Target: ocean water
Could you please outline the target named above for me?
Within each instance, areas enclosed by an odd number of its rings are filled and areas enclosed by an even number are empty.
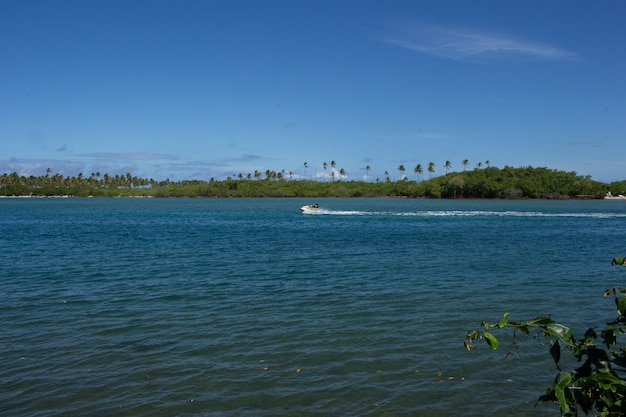
[[[510,201],[390,199],[320,199],[320,214],[301,215],[299,206],[313,202],[299,199],[0,199],[0,416],[526,416],[559,415],[557,406],[535,404],[557,372],[545,346],[525,337],[507,360],[501,360],[509,349],[513,333],[500,333],[501,348],[494,352],[480,342],[471,353],[462,346],[465,334],[485,320],[497,321],[506,311],[519,321],[544,314],[572,327],[579,336],[587,327],[599,327],[616,314],[613,301],[602,297],[603,289],[625,284],[626,268],[609,265],[614,253],[626,253],[626,203],[618,201]]]

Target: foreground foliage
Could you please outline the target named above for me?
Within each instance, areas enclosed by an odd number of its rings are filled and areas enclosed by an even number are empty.
[[[580,411],[602,416],[626,416],[626,345],[622,340],[617,340],[626,332],[626,289],[618,287],[605,291],[605,298],[614,294],[618,312],[618,317],[606,325],[599,335],[593,328],[588,329],[582,338],[576,339],[572,331],[567,326],[557,323],[549,317],[540,317],[525,321],[511,321],[507,312],[498,323],[482,322],[482,329],[468,332],[464,343],[466,348],[471,351],[476,340],[484,339],[491,349],[498,349],[499,341],[493,333],[501,329],[510,328],[514,329],[514,346],[517,346],[517,334],[532,335],[540,341],[549,345],[549,351],[558,371],[553,383],[539,399],[539,402],[551,401],[559,405],[562,416],[577,416]],[[571,354],[580,366],[570,371],[561,369],[561,353]]]
[[[382,181],[347,181],[343,180],[319,181],[268,176],[265,180],[258,177],[228,178],[222,181],[186,180],[175,182],[168,179],[161,181],[136,177],[130,173],[119,175],[93,173],[88,177],[81,174],[75,177],[65,177],[59,174],[36,177],[32,176],[27,177],[14,173],[0,175],[0,196],[82,196],[106,197],[131,196],[158,197],[376,197],[475,198],[548,198],[555,199],[578,198],[601,198],[610,190],[614,195],[626,194],[626,181],[608,184],[594,181],[588,176],[581,176],[575,173],[532,167],[513,168],[507,166],[503,168],[491,167],[451,173],[422,181],[413,181],[405,177],[397,181],[391,181],[389,177]]]

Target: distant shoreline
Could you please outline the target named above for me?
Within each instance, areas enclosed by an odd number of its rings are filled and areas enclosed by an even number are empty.
[[[14,173],[0,175],[0,197],[33,198],[103,197],[114,198],[309,198],[335,197],[352,198],[384,197],[399,198],[470,199],[504,199],[508,200],[529,199],[601,199],[626,194],[626,180],[609,184],[594,181],[588,176],[581,176],[573,172],[566,172],[545,168],[524,167],[516,168],[505,166],[504,168],[490,167],[450,173],[425,180],[409,180],[406,174],[394,181],[388,174],[382,181],[346,181],[341,178],[328,181],[299,180],[287,179],[283,176],[275,177],[268,171],[267,178],[253,177],[229,178],[224,181],[209,180],[157,181],[133,176],[129,173],[125,176],[94,173],[90,176],[64,177],[59,174],[36,177],[27,177]]]
[[[98,197],[90,195],[86,196],[59,195],[14,195],[10,196],[4,195],[0,195],[0,199],[32,199],[30,198],[39,199],[45,199],[52,198],[54,199],[59,198],[63,199],[64,198],[110,198],[134,198],[132,199],[143,198],[150,199],[155,197],[148,195],[138,195],[134,196],[130,195],[110,196]]]
[[[128,195],[108,196],[97,196],[89,195],[85,196],[69,195],[0,195],[0,199],[247,199],[257,199],[261,198],[282,199],[307,199],[324,198],[331,199],[335,198],[358,199],[374,199],[378,198],[385,199],[432,199],[436,200],[441,198],[428,197],[420,196],[416,197],[400,196],[387,196],[383,195],[377,196],[278,196],[177,196]],[[606,196],[602,198],[586,196],[566,197],[561,195],[561,198],[548,198],[544,197],[536,198],[523,197],[521,198],[503,198],[499,197],[491,198],[469,197],[457,197],[456,200],[506,200],[510,201],[521,200],[545,200],[568,201],[597,200],[621,200],[626,201],[626,196],[618,196],[612,197]],[[452,200],[452,198],[443,198],[448,199]]]

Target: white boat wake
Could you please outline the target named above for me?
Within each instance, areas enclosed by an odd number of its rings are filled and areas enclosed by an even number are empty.
[[[311,215],[357,216],[394,216],[417,217],[563,217],[586,218],[626,218],[626,214],[601,212],[591,213],[555,213],[531,211],[471,211],[449,210],[434,211],[430,210],[410,212],[389,212],[346,210],[331,210],[318,208],[304,209],[304,205],[302,209],[302,214]]]

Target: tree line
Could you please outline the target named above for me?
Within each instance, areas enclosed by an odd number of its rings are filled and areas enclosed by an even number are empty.
[[[252,173],[245,174],[240,173],[232,177],[228,177],[229,180],[235,178],[240,180],[247,179],[262,179],[264,174],[266,179],[282,180],[285,179],[293,180],[296,176],[295,172],[286,170],[276,171],[267,169],[264,173],[260,171],[256,170]],[[323,171],[322,180],[327,180],[329,177],[331,181],[339,180],[343,180],[347,178],[347,172],[342,168],[337,169],[336,163],[334,160],[329,163],[324,161],[322,164]],[[413,172],[419,181],[424,171],[424,165],[418,164],[413,168]],[[431,179],[435,171],[436,166],[434,162],[428,162],[426,169]],[[399,179],[405,179],[407,170],[402,163],[397,169],[399,173]],[[365,171],[364,181],[370,181],[369,174],[371,170],[371,165],[366,165],[364,169]],[[449,160],[445,160],[444,167],[447,174],[453,165]],[[304,179],[308,179],[307,172],[309,166],[308,162],[303,162],[304,172]],[[391,175],[388,170],[384,170],[384,181],[391,181]],[[469,164],[469,160],[465,159],[462,162],[464,172]],[[478,162],[475,167],[479,169],[483,167],[483,162]],[[489,160],[484,162],[486,168],[490,166]],[[382,178],[376,177],[375,182],[380,182]],[[330,174],[326,173],[330,166]],[[317,175],[315,179],[320,179]]]
[[[469,170],[456,171],[433,178],[434,164],[429,162],[426,171],[430,174],[428,179],[422,179],[423,168],[419,163],[414,169],[416,180],[408,179],[404,165],[398,166],[398,178],[393,181],[386,170],[384,180],[363,181],[345,180],[345,171],[336,169],[331,162],[330,182],[295,178],[282,172],[266,171],[264,176],[256,171],[254,175],[238,175],[221,180],[192,180],[172,181],[168,179],[162,181],[134,176],[130,173],[113,175],[96,172],[88,176],[82,175],[64,177],[60,174],[51,175],[50,169],[42,176],[21,176],[15,172],[0,175],[0,196],[74,196],[115,197],[119,196],[170,197],[375,197],[520,199],[525,198],[601,198],[610,190],[614,195],[626,194],[626,180],[607,184],[592,180],[590,176],[582,176],[574,172],[560,171],[543,167],[493,167],[486,162],[484,168],[481,164]],[[449,162],[443,166],[449,171]],[[366,169],[366,179],[369,172],[369,165]]]

